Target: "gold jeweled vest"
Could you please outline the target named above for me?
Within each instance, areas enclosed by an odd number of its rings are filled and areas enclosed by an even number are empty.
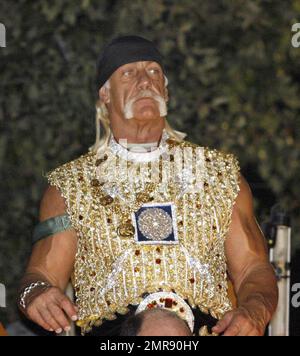
[[[174,292],[187,301],[192,308],[198,307],[201,311],[219,319],[232,308],[228,295],[227,271],[224,245],[231,218],[233,206],[239,190],[239,163],[234,155],[198,146],[185,141],[181,142],[172,139],[164,132],[160,145],[155,151],[148,153],[130,153],[112,138],[105,152],[100,155],[90,152],[49,172],[47,176],[49,183],[59,189],[66,202],[67,212],[78,237],[78,245],[72,281],[75,293],[79,319],[77,323],[84,333],[89,331],[93,325],[101,325],[102,321],[114,319],[116,313],[124,314],[128,312],[127,306],[140,304],[145,293]]]

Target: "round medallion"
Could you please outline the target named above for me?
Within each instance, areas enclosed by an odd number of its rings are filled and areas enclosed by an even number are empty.
[[[160,208],[148,208],[141,213],[138,219],[138,226],[142,234],[147,238],[154,241],[161,241],[167,239],[171,235],[173,231],[172,220],[171,216],[164,210]]]

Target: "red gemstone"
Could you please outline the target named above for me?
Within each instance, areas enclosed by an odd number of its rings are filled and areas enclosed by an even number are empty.
[[[161,264],[161,259],[156,259],[156,264]]]
[[[168,308],[172,308],[173,304],[173,299],[169,298],[166,298],[165,301],[165,307]]]

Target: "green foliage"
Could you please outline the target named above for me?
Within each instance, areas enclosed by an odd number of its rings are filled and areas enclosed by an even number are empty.
[[[127,34],[139,34],[155,41],[166,58],[171,97],[169,121],[177,128],[187,132],[191,141],[233,152],[239,157],[244,173],[252,184],[251,176],[262,183],[261,187],[253,185],[259,219],[263,219],[273,203],[279,201],[285,204],[294,217],[295,231],[299,232],[300,190],[299,178],[300,168],[300,99],[300,50],[291,46],[291,25],[300,21],[299,0],[272,1],[268,0],[202,1],[150,0],[65,0],[5,1],[1,3],[0,21],[6,25],[7,48],[0,48],[0,165],[1,169],[0,270],[0,281],[8,286],[10,301],[15,297],[16,281],[20,278],[30,251],[30,240],[33,226],[37,220],[39,201],[46,184],[43,174],[49,170],[76,157],[87,150],[94,140],[94,105],[97,94],[95,83],[95,62],[103,44],[116,35]],[[5,314],[5,321],[16,319],[12,301]]]

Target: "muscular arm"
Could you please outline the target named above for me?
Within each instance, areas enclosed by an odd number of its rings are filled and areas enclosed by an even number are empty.
[[[265,239],[262,232],[259,227],[254,215],[252,194],[249,186],[245,179],[241,175],[240,180],[240,191],[233,209],[232,220],[229,230],[225,246],[229,275],[233,283],[238,302],[238,309],[227,314],[223,320],[218,323],[217,328],[213,331],[222,332],[227,336],[240,335],[263,335],[266,327],[268,323],[271,319],[277,307],[278,293],[276,280],[273,268],[269,263],[267,249]]]
[[[46,329],[51,330],[59,330],[68,328],[69,324],[64,315],[56,310],[56,316],[48,316],[49,303],[60,304],[62,309],[67,316],[75,319],[76,311],[70,301],[64,295],[64,291],[69,281],[73,269],[77,243],[77,236],[75,230],[71,229],[48,237],[38,242],[34,245],[30,259],[24,276],[21,282],[20,291],[33,282],[40,281],[44,281],[48,283],[53,287],[46,291],[42,288],[35,289],[28,297],[26,303],[28,307],[26,311],[22,310],[28,317]],[[41,202],[39,220],[43,221],[48,219],[65,213],[65,202],[60,193],[55,187],[49,186],[45,192]]]

